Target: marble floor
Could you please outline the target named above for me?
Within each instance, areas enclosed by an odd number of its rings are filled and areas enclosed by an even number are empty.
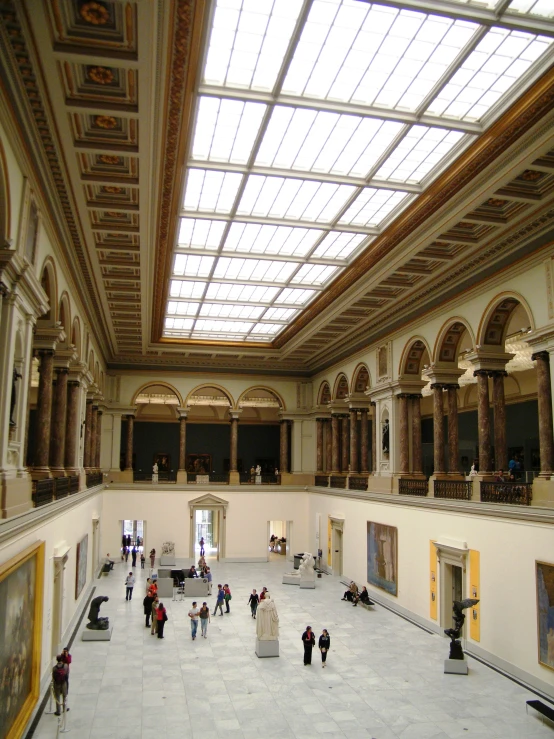
[[[215,582],[229,582],[233,596],[230,615],[212,617],[207,639],[191,640],[187,613],[192,599],[176,602],[165,599],[169,617],[163,641],[151,636],[144,624],[142,602],[147,571],[138,570],[134,598],[126,603],[124,583],[127,566],[118,564],[109,576],[96,581],[96,594],[108,595],[110,599],[101,609],[114,626],[111,642],[80,642],[81,627],[73,645],[67,729],[78,739],[142,739],[268,737],[311,739],[318,736],[385,739],[444,739],[462,737],[552,737],[552,731],[535,715],[526,715],[525,701],[535,696],[503,676],[469,658],[470,676],[443,675],[443,660],[447,653],[447,642],[439,636],[429,634],[378,606],[371,612],[340,600],[344,589],[337,578],[323,575],[314,591],[281,585],[281,575],[291,566],[280,557],[268,564],[229,564],[213,566]],[[280,615],[280,658],[258,659],[255,654],[255,624],[246,601],[253,586],[260,590],[265,584],[273,595]],[[303,666],[301,633],[309,622],[318,636],[327,627],[332,637],[327,669],[322,669],[318,649],[311,666]],[[35,732],[35,739],[56,737],[57,719],[44,713]]]

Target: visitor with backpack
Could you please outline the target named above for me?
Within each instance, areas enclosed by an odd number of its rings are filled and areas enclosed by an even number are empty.
[[[62,654],[56,657],[56,664],[52,671],[52,681],[56,705],[55,715],[60,716],[61,712],[59,708],[63,707],[65,712],[69,710],[65,705],[68,692],[68,683],[69,665],[63,662]]]

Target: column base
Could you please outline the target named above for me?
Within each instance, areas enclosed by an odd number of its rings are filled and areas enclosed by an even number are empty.
[[[132,483],[134,481],[133,478],[133,469],[129,470],[120,471],[120,476],[119,481],[122,482],[128,482]]]
[[[367,491],[374,492],[393,494],[394,477],[390,476],[369,475]],[[396,493],[398,493],[398,483],[396,483]]]
[[[229,484],[232,485],[239,485],[240,483],[240,473],[237,471],[230,471],[229,474]]]
[[[49,467],[33,467],[30,472],[32,480],[39,480],[53,478]]]
[[[77,468],[73,468],[67,467],[65,469],[65,474],[67,477],[78,476],[80,472],[81,471]]]
[[[177,477],[176,479],[177,483],[187,484],[187,474],[186,470],[178,470],[177,473]]]
[[[532,489],[532,500],[531,505],[552,508],[554,508],[554,480],[542,478],[539,476],[534,479]]]
[[[59,477],[65,477],[66,473],[65,468],[61,467],[51,467],[50,469],[52,477],[56,478]]]

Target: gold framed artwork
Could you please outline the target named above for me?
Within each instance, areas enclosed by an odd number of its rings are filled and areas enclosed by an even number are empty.
[[[88,534],[77,544],[76,555],[76,571],[75,594],[75,598],[77,600],[85,585],[87,577],[88,551]]]
[[[384,590],[391,595],[398,596],[398,584],[397,580],[398,568],[398,533],[396,527],[367,521],[367,582]]]
[[[554,564],[536,561],[537,616],[538,660],[540,664],[554,671]]]
[[[0,739],[17,739],[21,737],[39,697],[42,630],[42,618],[44,575],[44,542],[37,542],[0,566],[0,674],[2,678],[0,684]]]

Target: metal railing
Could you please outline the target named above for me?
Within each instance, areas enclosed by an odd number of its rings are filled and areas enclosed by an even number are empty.
[[[368,486],[368,476],[355,476],[353,475],[349,477],[349,489],[354,490],[366,491]]]
[[[481,481],[480,486],[480,498],[482,502],[486,502],[521,505],[531,505],[532,497],[532,483],[510,482],[491,482]]]
[[[57,477],[54,481],[54,496],[56,500],[64,498],[69,496],[70,490],[70,478],[66,477]]]
[[[50,478],[32,481],[32,498],[34,506],[38,507],[52,502],[54,493],[54,479]]]
[[[428,483],[427,479],[399,478],[399,494],[424,497],[428,495]]]
[[[261,474],[261,484],[281,484],[281,475],[269,474]],[[256,484],[256,475],[252,476],[249,472],[245,473],[240,473],[240,484]]]
[[[200,475],[196,473],[187,473],[187,483],[197,484],[197,477],[201,476],[202,477],[209,476],[209,483],[229,484],[229,473],[215,473],[213,472],[208,475]]]
[[[342,489],[346,489],[347,485],[346,484],[347,480],[346,476],[330,476],[330,487]]]
[[[471,500],[472,496],[472,488],[473,486],[471,481],[449,480],[434,480],[434,498],[443,498],[465,500]]]
[[[173,471],[168,472],[158,472],[158,483],[172,483],[176,482],[177,478],[177,472]],[[133,482],[152,482],[153,473],[149,472],[145,472],[138,470],[140,471],[133,471]]]
[[[322,487],[328,487],[329,485],[329,477],[326,475],[316,475],[315,478],[315,486]]]
[[[103,474],[100,472],[93,473],[86,473],[86,484],[87,488],[93,487],[101,484],[103,480]]]
[[[78,475],[74,475],[76,476],[71,476],[67,479],[69,479],[69,493],[72,494],[79,492],[79,484],[80,480]]]

